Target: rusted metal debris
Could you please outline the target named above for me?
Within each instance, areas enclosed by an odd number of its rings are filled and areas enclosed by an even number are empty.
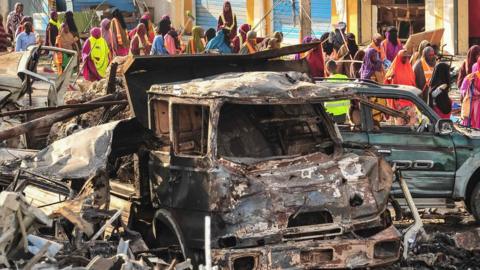
[[[457,233],[454,236],[455,244],[459,247],[463,248],[470,251],[480,251],[480,228],[477,228],[477,229],[469,231]]]
[[[0,131],[0,141],[21,135],[26,133],[34,129],[43,128],[41,127],[50,126],[54,123],[61,121],[63,121],[91,110],[91,108],[71,108],[47,115],[43,117],[38,118],[29,122],[26,122],[12,128],[6,130]],[[85,104],[91,103],[113,101],[126,99],[125,92],[107,95],[91,101]]]

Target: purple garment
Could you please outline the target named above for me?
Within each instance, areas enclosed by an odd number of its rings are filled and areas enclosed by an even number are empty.
[[[386,42],[387,46],[386,51],[386,58],[392,62],[395,58],[399,51],[403,49],[403,46],[399,40],[399,43],[396,45],[389,41],[389,37],[390,33],[388,32],[386,32],[386,38],[384,42]]]
[[[459,90],[461,94],[462,100],[464,96],[465,97],[467,91],[469,86],[469,82],[466,77],[463,80],[462,84]],[[478,68],[478,63],[475,63],[472,67],[472,73],[473,73],[477,72],[479,67]]]
[[[312,42],[314,38],[310,36],[307,36],[302,40],[302,44],[307,44]],[[302,58],[302,54],[296,54],[294,59],[296,60],[300,60]]]
[[[89,81],[97,81],[102,79],[102,78],[98,73],[94,64],[90,56],[91,47],[90,45],[90,41],[91,40],[87,39],[83,47],[82,52],[82,60],[84,63],[83,69],[82,73],[85,79]]]
[[[371,79],[372,75],[376,72],[382,70],[382,62],[380,59],[378,52],[373,48],[368,48],[365,53],[365,56],[361,67],[360,70],[361,79]],[[375,57],[375,61],[371,61],[371,57]]]

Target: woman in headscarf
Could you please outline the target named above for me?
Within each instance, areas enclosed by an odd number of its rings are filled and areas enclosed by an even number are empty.
[[[149,43],[151,44],[152,43],[155,36],[155,31],[153,23],[152,23],[150,15],[148,11],[142,16],[142,20],[141,22],[145,24]]]
[[[205,33],[205,44],[206,44],[216,36],[216,32],[214,28],[209,28]]]
[[[106,18],[102,20],[100,24],[101,26],[101,32],[102,36],[108,44],[111,55],[112,54],[114,53],[113,48],[113,40],[112,33],[110,27],[111,23],[109,19]]]
[[[176,29],[171,29],[164,37],[165,47],[170,55],[173,55],[181,53],[180,52],[180,42],[178,38],[178,33],[174,30]]]
[[[229,30],[225,30],[223,29],[219,31],[218,31],[216,36],[207,43],[205,50],[207,51],[211,51],[215,50],[219,52],[220,53],[225,54],[232,53],[232,49],[229,45],[229,38],[227,34]]]
[[[236,16],[233,12],[232,9],[231,4],[229,1],[225,1],[223,6],[223,10],[221,14],[218,19],[217,28],[217,32],[221,29],[225,29],[229,31],[229,41],[231,41],[236,36],[237,30],[237,23]]]
[[[23,17],[23,4],[19,2],[17,2],[14,7],[14,10],[9,13],[7,17],[7,33],[12,39],[13,41],[15,38],[15,34],[17,29],[20,25],[21,21]]]
[[[412,86],[416,86],[415,79],[415,75],[412,67],[409,61],[410,57],[405,50],[400,50],[397,55],[394,59],[391,66],[387,72],[385,76],[385,84],[405,85]]]
[[[343,44],[337,54],[337,59],[335,60],[344,60],[347,62],[339,63],[337,66],[337,73],[341,74],[348,75],[350,70],[350,67],[352,63],[347,61],[352,60],[354,60],[353,59],[358,50],[358,46],[356,42],[355,35],[352,33],[348,33],[345,35],[346,41],[347,42]]]
[[[472,68],[473,66],[477,61],[480,55],[480,46],[478,45],[473,45],[469,50],[467,54],[467,57],[463,63],[461,67],[458,75],[457,82],[458,87],[461,87],[465,77],[469,74],[472,73]]]
[[[467,75],[464,80],[461,91],[463,91],[463,96],[461,109],[462,125],[473,128],[480,129],[480,70],[473,70],[473,72]],[[477,61],[480,62],[480,59]]]
[[[55,46],[61,48],[77,51],[79,54],[79,49],[76,43],[77,39],[69,30],[67,23],[62,23],[61,26],[59,35],[57,37]],[[56,55],[56,60],[58,73],[61,74],[66,67],[71,57],[70,55],[65,53],[57,52]]]
[[[150,45],[152,43],[155,35],[154,34],[154,33],[151,34],[149,29],[151,28],[151,24],[148,16],[147,15],[143,15],[141,18],[139,23],[144,24],[146,31],[146,38]],[[135,28],[128,32],[129,38],[131,41],[135,36],[136,35],[138,28],[138,24]]]
[[[246,40],[246,36],[249,30],[250,31],[251,30],[251,26],[248,24],[243,24],[239,27],[237,36],[232,40],[233,50],[232,48],[233,53],[238,53],[240,49],[240,48]]]
[[[204,30],[199,26],[194,26],[192,29],[192,36],[188,42],[186,50],[187,55],[188,54],[196,54],[203,53],[205,49],[203,42]]]
[[[409,61],[410,57],[405,50],[400,50],[396,57],[394,59],[390,67],[385,76],[385,84],[390,84],[411,86],[415,86],[415,76],[411,65]],[[417,123],[416,110],[414,104],[410,101],[403,99],[388,99],[387,102],[389,107],[395,110],[400,111],[407,113],[410,117],[410,121],[408,123],[402,118],[395,118],[395,125],[407,125],[411,126]]]
[[[423,50],[427,47],[431,46],[431,45],[428,40],[425,40],[421,41],[418,47],[416,52],[414,52],[411,58],[410,62],[413,66],[418,60],[420,60],[423,54]]]
[[[413,67],[415,75],[416,87],[422,90],[422,97],[425,102],[428,102],[428,86],[430,82],[436,62],[435,50],[431,47],[426,47],[423,51],[423,55],[421,59],[417,61]]]
[[[168,15],[164,15],[160,21],[159,24],[159,33],[164,37],[165,37],[167,33],[171,30],[171,21],[169,16]]]
[[[333,60],[336,59],[336,56],[333,44],[329,38],[330,34],[327,32],[325,32],[320,38],[320,43],[321,41],[323,51],[325,54],[325,61],[327,61],[333,59]]]
[[[362,62],[365,56],[365,51],[363,50],[358,50],[353,59],[353,61],[354,61],[350,67],[350,71],[349,76],[351,78],[361,78],[360,71],[362,65],[361,61]]]
[[[70,33],[71,33],[76,37],[78,38],[79,36],[79,32],[75,22],[73,12],[71,11],[67,11],[65,14],[65,22],[68,26]]]
[[[11,46],[11,42],[8,40],[8,36],[3,25],[3,17],[0,13],[0,52],[5,52],[7,51],[9,46]]]
[[[160,31],[161,27],[159,22],[159,26],[157,29],[157,34],[154,39],[152,45],[151,52],[150,50],[150,55],[168,55],[168,52],[165,46],[164,38]]]
[[[46,36],[45,45],[50,46],[55,46],[57,36],[59,32],[60,26],[60,24],[58,20],[58,13],[55,11],[51,11],[50,16],[50,17],[46,30]]]
[[[114,55],[121,56],[126,56],[129,52],[129,47],[130,43],[127,32],[127,27],[122,14],[119,9],[115,8],[112,13],[111,27],[113,40],[113,47]]]
[[[369,47],[365,52],[365,57],[364,57],[362,65],[360,69],[360,75],[361,79],[373,80],[383,84],[384,77],[383,72],[382,61],[378,52],[375,48]]]
[[[302,44],[308,44],[312,42],[314,38],[311,36],[305,36],[302,41]],[[299,60],[303,58],[307,54],[305,53],[299,53],[295,54],[294,58],[295,60]]]
[[[74,15],[72,11],[67,11],[65,14],[65,22],[68,26],[69,30],[77,40],[76,42],[78,48],[81,48],[81,43],[78,29],[74,19]],[[79,58],[80,60],[80,56],[79,54]]]
[[[326,77],[325,72],[325,66],[324,57],[321,44],[320,44],[315,48],[306,53],[305,59],[306,59],[309,67],[310,75],[313,77]],[[315,39],[313,39],[309,42],[316,42],[319,40]]]
[[[386,32],[385,35],[386,35],[386,39],[382,41],[382,45],[384,50],[386,54],[386,58],[390,61],[394,60],[399,51],[403,49],[403,46],[401,42],[398,38],[398,30],[394,27],[389,27]]]
[[[145,24],[141,23],[137,25],[137,30],[135,35],[132,39],[130,47],[131,53],[133,55],[148,55],[150,54],[150,50],[151,48],[149,43],[148,42],[148,38],[146,34],[146,29]]]
[[[30,45],[34,45],[36,42],[36,38],[33,32],[32,31],[32,25],[29,21],[24,24],[24,31],[17,36],[15,44],[15,51],[26,51],[26,50]]]
[[[450,66],[445,63],[438,63],[435,67],[429,86],[429,93],[428,104],[437,114],[441,118],[446,119],[450,119],[452,108],[452,101],[449,96],[449,91],[451,87],[450,76]]]
[[[250,30],[247,34],[247,38],[245,42],[243,44],[239,52],[239,54],[252,54],[257,52],[257,46],[256,42],[257,34],[255,31]]]
[[[110,62],[109,55],[110,54],[107,42],[105,40],[101,35],[101,29],[95,26],[90,32],[90,36],[84,44],[82,51],[82,59],[84,64],[83,69],[83,75],[86,80],[92,81],[96,81],[101,79],[105,77],[107,68]]]

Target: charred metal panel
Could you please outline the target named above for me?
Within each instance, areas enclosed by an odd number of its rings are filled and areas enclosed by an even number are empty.
[[[236,54],[228,55],[185,55],[136,57],[132,59],[130,64],[124,73],[129,93],[129,101],[134,114],[145,127],[148,122],[147,113],[147,92],[153,84],[176,82],[190,80],[230,72],[265,71],[296,71],[308,73],[309,69],[306,60],[295,61],[271,60],[271,59],[285,55],[307,51],[317,46],[317,43],[312,43],[285,47],[281,49],[261,52],[251,55],[240,55]]]

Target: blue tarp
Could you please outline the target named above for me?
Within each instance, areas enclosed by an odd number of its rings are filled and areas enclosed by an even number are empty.
[[[106,1],[98,0],[66,0],[66,4],[67,10],[80,11],[87,9],[95,8],[98,5],[103,3],[104,4],[110,5],[116,7],[122,11],[132,12],[135,11],[135,6],[134,8],[133,0],[104,0]]]

